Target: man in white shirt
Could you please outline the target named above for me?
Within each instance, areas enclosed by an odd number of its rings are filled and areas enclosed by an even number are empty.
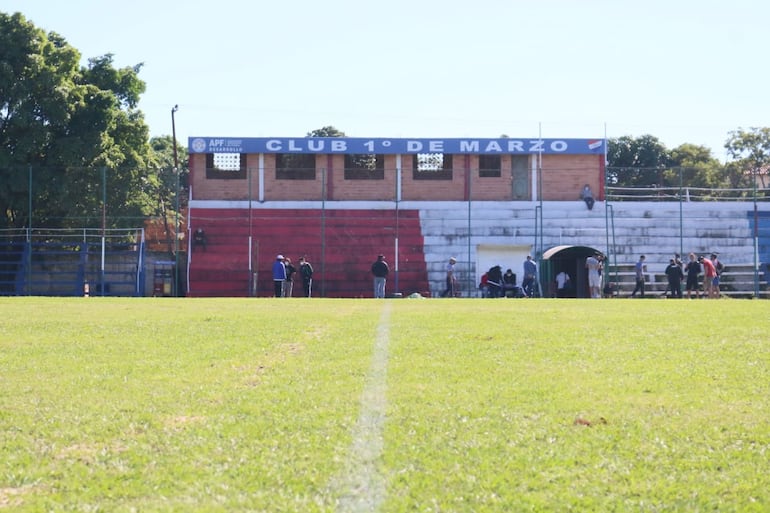
[[[598,252],[586,259],[585,267],[588,269],[588,277],[590,296],[592,298],[601,298],[601,277],[600,273],[601,267],[601,263],[598,257]]]
[[[567,292],[570,285],[570,276],[564,271],[562,271],[556,275],[555,280],[557,287],[556,294],[557,298],[562,298],[566,297]]]
[[[446,289],[442,292],[441,297],[456,297],[456,279],[454,274],[456,261],[455,257],[451,257],[446,267]]]

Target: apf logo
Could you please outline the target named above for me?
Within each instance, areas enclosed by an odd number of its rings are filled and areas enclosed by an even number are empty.
[[[192,145],[191,146],[193,151],[196,152],[204,152],[206,149],[206,141],[201,138],[197,138],[192,141]]]

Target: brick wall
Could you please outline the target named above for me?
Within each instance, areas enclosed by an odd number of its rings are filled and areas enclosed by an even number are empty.
[[[501,155],[501,177],[479,177],[479,157],[475,155],[454,155],[451,179],[414,179],[413,160],[409,154],[402,158],[402,199],[416,201],[466,200],[470,197],[474,200],[500,201],[530,199],[531,184],[531,172],[534,156],[528,158],[526,170],[519,170],[519,176],[515,181],[511,155]],[[384,179],[345,179],[345,155],[315,155],[316,171],[313,180],[277,180],[275,154],[264,154],[264,199],[268,201],[308,200],[321,200],[325,185],[326,200],[394,200],[396,196],[396,155],[386,155],[384,161]],[[602,197],[603,155],[545,155],[542,160],[543,200],[576,201],[583,186],[589,184],[597,198]],[[249,196],[249,176],[251,176],[251,197],[255,200],[259,199],[259,154],[248,154],[246,161],[246,178],[224,179],[206,179],[206,158],[204,154],[193,154],[190,159],[190,180],[194,200],[247,200]],[[472,184],[467,183],[467,173],[471,174]]]
[[[330,173],[330,182],[333,187],[333,193],[329,199],[338,200],[394,200],[396,196],[396,155],[386,155],[384,159],[384,179],[365,179],[345,180],[344,165],[344,155],[334,155],[333,166]]]
[[[470,155],[470,165],[472,172],[471,199],[476,200],[507,201],[511,199],[512,195],[513,181],[511,159],[511,155],[501,155],[501,177],[480,177],[479,164],[479,157],[476,155]]]
[[[466,172],[463,164],[465,155],[453,156],[453,168],[451,180],[431,179],[414,179],[413,160],[410,156],[403,156],[402,161],[402,199],[418,201],[439,200],[451,200],[466,199]]]
[[[572,201],[580,199],[579,195],[584,185],[588,183],[597,199],[600,194],[603,170],[601,165],[604,155],[550,155],[543,158],[542,167],[542,183],[543,199],[553,201]]]
[[[248,169],[246,178],[224,178],[208,179],[206,175],[206,154],[191,154],[190,159],[190,183],[194,200],[249,200],[249,190]],[[247,168],[257,169],[258,165],[258,155],[247,155]],[[258,188],[256,171],[251,177],[251,185],[252,197],[256,197]]]
[[[270,201],[301,200],[299,201],[318,200],[322,198],[323,181],[324,169],[327,164],[327,155],[316,155],[315,159],[316,169],[315,178],[312,180],[278,180],[276,177],[276,158],[274,154],[265,154],[264,159],[264,188],[265,200]],[[255,167],[255,177],[258,173]]]

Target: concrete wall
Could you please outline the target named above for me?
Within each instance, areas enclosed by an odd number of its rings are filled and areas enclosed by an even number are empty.
[[[644,253],[650,273],[662,272],[674,253],[680,253],[683,258],[691,251],[702,254],[718,251],[725,265],[754,265],[754,244],[751,224],[753,204],[734,202],[694,202],[681,204],[674,202],[616,202],[608,206],[599,200],[591,211],[576,197],[570,200],[542,202],[542,222],[537,231],[535,217],[541,203],[533,201],[402,201],[397,204],[399,209],[419,211],[421,229],[424,239],[423,248],[430,289],[433,294],[443,291],[446,260],[451,256],[458,258],[457,269],[464,295],[476,295],[479,255],[478,246],[527,248],[535,257],[541,238],[543,251],[560,245],[575,245],[596,248],[608,255],[612,264],[632,264]],[[254,209],[305,209],[392,210],[397,207],[394,201],[303,201],[281,202],[269,201],[254,205]],[[246,202],[208,201],[192,201],[191,209],[222,208],[247,208]],[[520,276],[521,262],[498,262],[504,269],[511,268]],[[770,218],[770,202],[759,205],[762,220]]]
[[[452,255],[458,259],[457,272],[462,282],[464,295],[475,295],[476,277],[483,270],[477,268],[479,246],[527,246],[534,255],[541,238],[543,250],[562,245],[576,245],[596,248],[610,256],[610,263],[633,264],[644,253],[650,272],[662,272],[675,252],[685,256],[690,252],[704,255],[716,250],[726,265],[748,265],[754,263],[754,244],[749,214],[754,206],[748,203],[683,203],[680,222],[680,203],[635,202],[615,203],[608,210],[603,202],[598,202],[592,211],[587,210],[583,202],[576,201],[544,202],[542,206],[542,229],[536,230],[535,215],[537,202],[442,202],[424,203],[420,208],[425,255],[432,292],[443,290],[445,261]],[[505,269],[509,267],[521,275],[521,261],[497,262]],[[761,206],[762,211],[770,211],[770,203]]]

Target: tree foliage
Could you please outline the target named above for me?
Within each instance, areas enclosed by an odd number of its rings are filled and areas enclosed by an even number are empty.
[[[345,137],[345,132],[339,130],[333,126],[329,125],[312,131],[307,134],[308,137]]]
[[[637,138],[626,136],[609,140],[607,157],[608,161],[608,183],[615,186],[630,187],[648,186],[662,183],[664,170],[669,166],[669,157],[667,148],[655,137],[651,135],[644,135]]]
[[[153,191],[153,195],[159,204],[172,200],[176,197],[177,177],[174,171],[175,164],[174,157],[174,142],[171,135],[152,137],[149,142],[151,150],[151,168],[158,170],[158,179],[157,188]],[[187,207],[189,187],[189,174],[188,149],[177,142],[177,154],[179,162],[179,205],[182,210]],[[154,211],[153,215],[162,215],[162,209]]]
[[[189,164],[187,156],[187,148],[182,147],[177,143],[177,154],[179,161],[179,171],[175,173],[174,144],[173,136],[167,136],[150,138],[150,145],[152,153],[151,162],[152,168],[157,170],[157,179],[153,183],[151,194],[155,201],[151,214],[158,220],[164,234],[169,254],[173,254],[174,247],[172,242],[177,230],[182,231],[179,225],[175,231],[174,226],[179,217],[177,214],[187,208],[189,195]]]
[[[645,135],[637,138],[626,136],[608,140],[608,185],[622,187],[679,187],[718,188],[726,185],[725,168],[712,154],[709,148],[702,146],[686,143],[670,150],[655,137],[651,135]]]
[[[108,54],[88,60],[87,66],[80,66],[81,54],[61,36],[53,32],[46,34],[18,13],[11,15],[0,13],[0,157],[0,206],[4,215],[3,224],[8,227],[34,226],[39,227],[81,226],[100,222],[102,210],[107,209],[109,222],[116,226],[136,225],[152,208],[158,177],[150,172],[151,150],[147,140],[149,132],[137,104],[146,84],[137,77],[142,65],[117,69],[113,65],[113,56]],[[31,214],[27,205],[31,197],[33,205]]]
[[[734,188],[741,187],[753,187],[752,179],[758,178],[759,186],[765,188],[767,184],[765,178],[770,166],[770,128],[766,127],[759,128],[754,127],[747,130],[741,129],[731,132],[728,140],[725,145],[729,156],[734,159],[726,171],[730,186]]]
[[[718,160],[714,158],[709,148],[693,144],[685,143],[669,152],[669,162],[671,167],[664,172],[664,184],[669,187],[683,185],[688,187],[707,188],[716,188],[722,186],[723,174],[723,166]]]

